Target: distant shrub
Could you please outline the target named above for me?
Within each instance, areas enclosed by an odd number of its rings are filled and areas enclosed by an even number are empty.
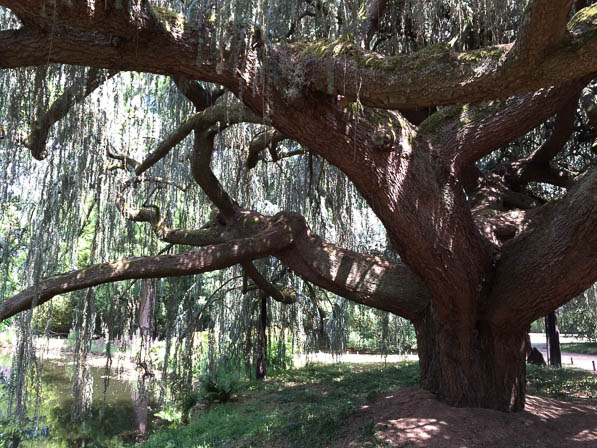
[[[292,368],[294,364],[292,346],[291,341],[284,341],[284,343],[278,340],[278,343],[273,345],[268,351],[267,362],[268,373],[273,373],[279,371],[283,371]]]
[[[34,312],[33,322],[33,327],[37,334],[44,334],[46,327],[51,333],[65,335],[69,332],[71,325],[75,303],[70,295],[58,295],[51,301],[36,308]]]
[[[597,283],[582,294],[558,309],[558,324],[561,333],[569,333],[578,335],[592,341],[597,342]]]
[[[0,329],[0,347],[9,347],[13,345],[17,340],[16,329],[14,326],[2,326]]]
[[[166,407],[166,408],[161,410],[161,411],[156,413],[155,416],[169,423],[168,428],[177,428],[181,423],[183,419],[182,412],[174,408]]]

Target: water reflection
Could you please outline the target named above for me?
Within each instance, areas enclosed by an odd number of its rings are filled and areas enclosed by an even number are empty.
[[[90,366],[90,372],[93,378],[93,395],[92,418],[83,424],[71,424],[70,415],[73,399],[73,370],[71,360],[66,356],[62,359],[44,360],[42,376],[42,390],[36,413],[34,402],[30,404],[28,411],[31,418],[31,424],[23,428],[17,444],[12,443],[13,437],[8,435],[15,433],[15,422],[7,420],[7,392],[5,388],[0,390],[0,432],[5,438],[0,437],[0,446],[37,447],[76,447],[83,446],[108,447],[113,446],[122,440],[132,442],[146,436],[152,425],[153,414],[150,404],[152,400],[147,380],[143,380],[139,383],[130,377],[116,375],[118,368],[113,369],[106,388],[104,380],[106,376],[104,367]],[[0,375],[7,374],[10,367],[10,357],[0,357]],[[32,443],[29,439],[36,439]]]

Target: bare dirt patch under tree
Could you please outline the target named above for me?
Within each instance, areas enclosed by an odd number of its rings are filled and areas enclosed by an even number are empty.
[[[358,431],[367,426],[371,428],[371,440],[362,440],[352,432],[332,445],[333,448],[387,446],[438,448],[523,448],[562,448],[566,447],[585,448],[597,446],[597,398],[581,402],[563,401],[550,398],[528,395],[525,410],[519,413],[505,413],[487,409],[451,407],[440,401],[432,393],[416,388],[409,388],[385,394],[372,403],[361,407],[346,426]]]

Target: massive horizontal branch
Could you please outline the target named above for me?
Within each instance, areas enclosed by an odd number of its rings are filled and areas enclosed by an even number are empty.
[[[131,210],[121,206],[124,216],[128,219],[138,222],[147,222],[152,225],[155,233],[162,241],[174,244],[180,244],[204,247],[212,245],[226,243],[233,239],[242,240],[267,231],[272,222],[267,218],[253,213],[240,213],[235,223],[229,222],[227,226],[215,219],[203,228],[194,230],[178,229],[171,229],[166,226],[158,207],[146,207],[136,210]],[[287,304],[295,303],[297,299],[296,295],[278,288],[268,281],[256,268],[250,259],[239,261],[242,267],[260,289],[277,301]]]
[[[557,37],[557,42],[547,39],[538,47],[546,49],[532,58],[525,58],[516,51],[509,53],[511,45],[457,54],[448,49],[433,48],[410,55],[386,56],[367,52],[354,43],[342,41],[272,45],[267,57],[271,72],[287,74],[284,83],[293,86],[298,78],[302,80],[291,92],[308,90],[325,93],[340,93],[352,102],[358,98],[362,105],[395,109],[423,107],[501,98],[537,90],[552,85],[559,85],[597,71],[597,24],[593,23],[593,13],[597,6],[593,5],[577,13],[569,25],[569,32]],[[142,25],[134,21],[123,24],[110,14],[92,15],[79,7],[62,11],[57,22],[41,13],[44,1],[26,1],[24,6],[15,0],[0,0],[0,5],[34,18],[39,28],[0,32],[0,68],[20,67],[54,62],[165,74],[220,83],[237,93],[251,91],[250,87],[258,82],[254,67],[239,65],[232,52],[222,51],[223,60],[216,54],[218,50],[205,44],[205,48],[196,46],[199,32],[185,25],[163,27],[153,13]],[[555,21],[559,24],[568,2],[557,2],[561,7]],[[535,0],[531,6],[549,8],[544,1]],[[543,36],[543,28],[527,34]],[[207,53],[209,57],[198,62],[197,55]],[[240,81],[235,71],[243,68]],[[532,70],[533,76],[519,76]],[[222,42],[223,47],[231,42]]]
[[[418,318],[429,303],[429,297],[421,283],[404,264],[387,262],[377,257],[365,255],[342,249],[326,242],[311,233],[303,217],[290,213],[281,213],[271,218],[251,212],[245,212],[242,221],[221,227],[223,240],[231,234],[249,234],[249,236],[232,239],[183,254],[128,258],[117,262],[95,265],[88,268],[40,280],[38,287],[30,287],[5,301],[0,308],[0,322],[22,311],[46,302],[56,295],[110,282],[139,278],[173,277],[194,274],[218,269],[271,255],[275,256],[296,273],[311,282],[359,303],[393,312],[410,319]],[[179,244],[193,244],[190,239]]]
[[[99,31],[118,34],[125,32],[132,33],[136,28],[138,32],[151,24],[152,14],[146,0],[137,1],[133,3],[128,0],[97,0],[83,1],[79,0],[67,1],[58,0],[50,2],[37,0],[1,0],[0,5],[13,11],[23,22],[38,25],[49,23],[56,25],[64,25],[76,22],[78,27],[90,31]],[[128,5],[134,4],[133,9]]]
[[[428,48],[412,55],[384,56],[362,50],[350,42],[340,41],[305,44],[296,44],[293,62],[301,67],[314,89],[323,92],[329,91],[329,85],[335,86],[333,93],[344,95],[350,102],[358,99],[365,106],[398,109],[481,101],[512,96],[554,85],[559,85],[587,75],[597,71],[597,63],[589,60],[597,53],[597,31],[591,17],[597,6],[592,6],[578,13],[571,23],[569,33],[562,32],[560,21],[570,6],[563,5],[554,20],[545,21],[547,26],[538,26],[533,30],[529,30],[527,42],[519,48],[512,44],[476,50],[464,53],[456,53],[447,47]],[[535,5],[548,11],[550,2],[534,1],[531,6]],[[554,21],[558,23],[558,32],[554,33],[549,27]],[[541,20],[533,20],[529,24],[536,25]],[[536,45],[531,39],[541,37]],[[556,41],[548,37],[550,32]],[[536,14],[540,17],[546,14]]]
[[[137,278],[158,278],[190,275],[224,268],[246,260],[257,259],[288,246],[292,243],[292,233],[281,225],[254,237],[231,241],[217,245],[207,246],[192,252],[182,254],[127,258],[116,262],[94,265],[82,270],[74,271],[40,280],[38,285],[26,289],[4,302],[0,307],[0,322],[20,312],[43,303],[57,295],[106,283]]]
[[[236,222],[230,222],[226,225],[219,223],[217,219],[200,229],[193,230],[179,229],[171,229],[166,226],[157,207],[144,207],[137,210],[123,209],[126,218],[137,222],[147,222],[152,225],[156,234],[162,241],[174,244],[180,244],[196,246],[207,246],[229,242],[234,239],[240,241],[247,238],[267,232],[271,225],[271,220],[255,213],[240,213],[241,217],[237,216]],[[288,304],[296,302],[296,296],[274,286],[257,270],[249,259],[239,261],[245,271],[253,280],[258,287],[274,299],[282,303]]]

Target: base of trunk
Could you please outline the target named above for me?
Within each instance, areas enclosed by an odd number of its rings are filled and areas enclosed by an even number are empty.
[[[525,331],[497,333],[488,327],[481,326],[465,329],[452,322],[442,322],[440,326],[430,311],[425,318],[415,323],[417,337],[421,377],[421,387],[434,393],[449,404],[458,407],[473,407],[488,408],[508,412],[524,410],[526,387]]]

